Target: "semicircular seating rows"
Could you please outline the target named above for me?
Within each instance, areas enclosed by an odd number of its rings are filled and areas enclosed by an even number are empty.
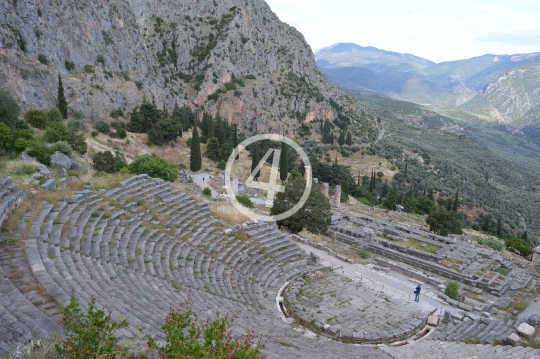
[[[168,182],[141,175],[130,178],[111,190],[83,191],[56,203],[42,203],[38,214],[30,224],[28,215],[23,216],[21,226],[29,225],[29,236],[24,245],[29,267],[42,288],[60,304],[68,303],[72,291],[84,307],[95,297],[100,306],[106,307],[116,320],[127,319],[131,325],[120,333],[121,338],[144,346],[147,335],[153,335],[158,340],[163,339],[162,324],[169,310],[190,299],[194,312],[200,317],[229,314],[238,315],[233,330],[236,335],[245,335],[249,330],[269,338],[263,354],[268,358],[406,358],[420,355],[425,348],[419,343],[403,347],[374,348],[308,338],[281,319],[276,303],[277,291],[287,280],[316,268],[306,266],[307,260],[302,251],[273,225],[266,224],[246,226],[241,231],[225,234],[223,223],[211,216],[207,203],[199,202],[172,187]],[[43,312],[28,303],[26,310],[2,305],[0,319],[13,317],[10,324],[22,325],[25,313],[30,318]],[[0,288],[12,288],[0,294],[0,298],[13,295],[12,299],[24,302],[24,298],[8,279],[4,278]],[[463,353],[477,353],[477,349],[461,343],[452,343]],[[42,334],[59,329],[54,322],[48,319]],[[483,353],[494,352],[495,347],[485,347]],[[437,341],[425,341],[432,349]]]
[[[189,298],[195,311],[200,317],[229,314],[238,314],[233,331],[240,336],[252,331],[271,338],[265,350],[266,356],[290,358],[334,356],[336,348],[345,357],[372,358],[387,358],[387,355],[368,348],[358,348],[335,342],[330,348],[326,343],[313,341],[296,332],[280,318],[275,302],[275,297],[280,286],[289,278],[307,271],[305,254],[273,225],[264,224],[245,227],[243,232],[224,234],[223,224],[211,216],[206,202],[199,202],[171,187],[170,183],[141,175],[130,178],[111,190],[94,193],[87,189],[55,204],[45,203],[31,226],[26,248],[29,265],[41,285],[60,303],[67,303],[72,291],[84,307],[93,299],[112,312],[114,319],[128,319],[130,326],[121,332],[122,337],[144,346],[147,335],[154,335],[158,340],[163,338],[161,326],[170,308],[175,307]]]

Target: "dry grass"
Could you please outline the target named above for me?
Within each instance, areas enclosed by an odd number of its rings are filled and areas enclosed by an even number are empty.
[[[133,176],[133,174],[126,174],[117,173],[113,174],[109,174],[102,177],[94,177],[90,180],[94,183],[94,190],[104,189],[109,190],[115,187],[117,187],[120,182],[128,178]]]
[[[210,211],[212,215],[225,221],[232,224],[240,224],[245,222],[250,219],[250,218],[245,215],[238,210],[235,206],[228,202],[216,204],[210,207]]]

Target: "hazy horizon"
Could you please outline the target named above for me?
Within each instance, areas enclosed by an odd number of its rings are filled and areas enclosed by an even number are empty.
[[[336,0],[330,3],[322,0],[265,0],[281,20],[295,27],[302,33],[314,51],[339,43],[354,43],[364,47],[371,46],[384,50],[412,54],[436,62],[441,62],[472,58],[486,54],[505,55],[524,53],[540,52],[540,0],[499,0],[490,2],[457,0],[453,1],[444,0],[435,2],[424,0],[404,2],[381,0],[376,2],[352,0]]]

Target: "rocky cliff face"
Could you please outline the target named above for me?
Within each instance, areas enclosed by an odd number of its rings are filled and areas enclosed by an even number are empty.
[[[480,93],[468,103],[463,106],[468,109],[479,112],[483,111],[492,117],[504,122],[515,124],[520,126],[531,125],[538,125],[540,120],[540,65],[529,65],[506,71],[498,75],[488,83]]]
[[[145,0],[102,0],[92,1],[70,0],[5,0],[0,3],[0,86],[6,86],[21,100],[24,108],[45,108],[54,106],[58,72],[63,78],[70,109],[74,112],[81,112],[93,120],[106,116],[111,109],[120,108],[129,111],[145,98],[154,99],[157,104],[172,108],[176,103],[220,115],[238,124],[245,132],[274,131],[292,135],[299,123],[328,118],[332,120],[341,115],[360,125],[355,127],[357,135],[366,139],[373,133],[373,124],[361,118],[362,110],[355,100],[345,95],[319,71],[310,48],[298,31],[279,20],[263,0]],[[68,71],[70,61],[75,67]]]

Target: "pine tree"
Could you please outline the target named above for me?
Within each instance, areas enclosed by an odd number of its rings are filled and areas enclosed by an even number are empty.
[[[255,145],[252,155],[251,173],[253,173],[258,165],[261,159],[260,158],[257,145]],[[253,176],[256,181],[260,175],[260,170]]]
[[[527,231],[525,230],[522,235],[521,238],[528,242],[528,238]]]
[[[345,141],[346,145],[347,145],[351,146],[352,144],[352,136],[350,132],[347,132],[346,140]]]
[[[279,165],[280,177],[281,181],[285,181],[287,178],[289,170],[288,169],[289,161],[288,150],[288,146],[284,143],[282,142],[281,148],[281,152],[279,160]]]
[[[60,111],[61,112],[64,119],[68,119],[68,110],[66,98],[65,99],[63,84],[59,73],[58,75],[58,88],[57,103],[57,107]]]
[[[197,126],[193,126],[193,130],[190,153],[190,169],[192,172],[196,172],[200,170],[202,166],[202,159],[200,146],[200,142],[198,133]]]
[[[433,201],[434,200],[434,196],[433,189],[430,189],[429,192],[429,196],[428,194],[429,199]]]
[[[497,237],[501,237],[502,233],[502,215],[499,214],[497,221],[497,234],[496,232]]]
[[[459,204],[459,189],[456,193],[455,199],[453,203],[453,208],[451,209],[455,212],[457,212]]]

